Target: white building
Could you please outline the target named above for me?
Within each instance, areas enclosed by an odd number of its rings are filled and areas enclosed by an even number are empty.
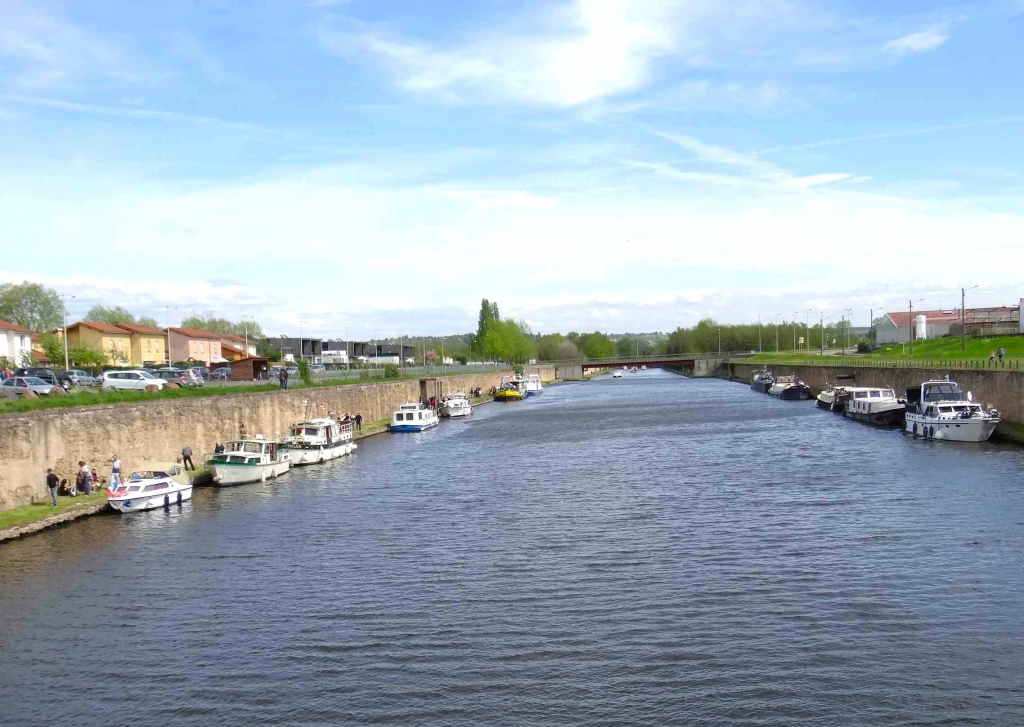
[[[31,332],[24,328],[15,324],[0,320],[0,355],[6,356],[14,368],[22,366],[23,357],[31,354]]]
[[[912,319],[909,311],[892,312],[884,314],[875,325],[877,345],[908,342],[912,325],[915,329],[914,339],[919,340],[923,338],[931,339],[951,335],[960,335],[963,330],[961,309],[949,309],[945,310],[914,310]],[[1020,308],[1016,307],[982,308],[966,309],[965,315],[967,335],[1008,335],[1019,329],[1024,332],[1020,322]],[[920,327],[916,322],[922,315],[925,321],[924,330],[925,335],[921,335]]]

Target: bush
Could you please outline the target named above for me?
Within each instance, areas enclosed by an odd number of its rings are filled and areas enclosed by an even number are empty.
[[[857,353],[864,354],[870,354],[872,351],[870,345],[866,343],[857,343]]]
[[[468,363],[468,355],[461,353],[453,355],[453,359],[460,364],[465,365]]]
[[[302,382],[306,385],[310,385],[313,383],[311,374],[308,363],[305,359],[300,358],[297,363],[297,366],[299,370],[299,375]]]
[[[522,375],[524,370],[523,366],[518,364],[512,367],[515,374],[520,375]]]
[[[384,378],[388,379],[395,378],[399,378],[399,369],[397,365],[393,364],[386,364],[384,367]]]

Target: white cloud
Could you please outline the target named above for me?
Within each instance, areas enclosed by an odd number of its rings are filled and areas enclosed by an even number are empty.
[[[815,186],[830,184],[851,179],[853,175],[842,173],[833,173],[831,174],[823,174],[813,175],[791,179],[786,182],[787,187],[799,189],[806,189]]]
[[[949,39],[949,35],[937,26],[923,31],[908,34],[899,38],[892,40],[885,45],[887,49],[895,54],[918,53],[932,50],[942,45]]]

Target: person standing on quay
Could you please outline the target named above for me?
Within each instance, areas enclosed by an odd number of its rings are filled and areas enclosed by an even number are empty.
[[[121,461],[116,453],[112,455],[111,464],[111,476],[110,485],[111,489],[117,489],[120,483],[121,467]]]
[[[361,413],[357,413],[355,417],[356,432],[357,431],[361,431],[361,424],[362,420]]]
[[[192,461],[192,451],[190,446],[186,445],[182,450],[182,459],[183,465],[186,471],[190,468],[194,471],[196,469]]]
[[[287,367],[282,367],[279,376],[280,388],[285,390],[288,389],[288,374]]]
[[[53,472],[51,468],[48,468],[46,480],[48,489],[49,489],[53,507],[57,507],[57,501],[58,477]]]
[[[997,356],[1000,363],[1002,363],[1003,359],[1005,355],[1005,351],[1003,347],[1001,345],[997,350]]]
[[[91,494],[92,476],[91,470],[85,462],[86,461],[79,461],[80,469],[78,477],[84,493],[87,496]]]

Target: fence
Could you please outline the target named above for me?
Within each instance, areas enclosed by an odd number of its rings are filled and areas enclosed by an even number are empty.
[[[883,359],[828,357],[817,359],[808,357],[804,358],[781,359],[763,362],[744,362],[769,367],[774,365],[787,366],[802,366],[878,368],[914,368],[964,370],[1021,370],[1021,359],[988,361],[984,359]]]
[[[462,365],[456,364],[440,366],[405,366],[399,368],[399,375],[404,378],[445,376],[452,375],[465,375],[497,371],[509,371],[512,365],[495,364],[479,365]],[[375,367],[330,370],[321,372],[310,372],[315,383],[353,381],[361,380],[370,381],[384,378],[385,366]],[[209,383],[216,386],[225,385],[251,385],[253,381],[218,381]],[[298,376],[292,374],[289,378],[291,384],[297,384],[299,380]],[[267,383],[277,383],[276,377]]]

